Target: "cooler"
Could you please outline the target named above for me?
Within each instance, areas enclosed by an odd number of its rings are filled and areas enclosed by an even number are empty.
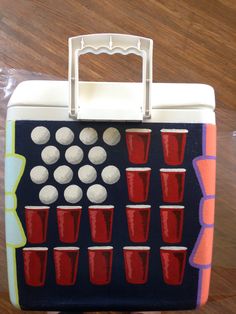
[[[216,148],[215,99],[213,87],[202,84],[152,83],[152,40],[136,36],[115,34],[97,34],[69,38],[69,81],[24,81],[17,86],[8,104],[6,128],[5,193],[6,240],[9,287],[11,301],[15,306],[24,310],[133,311],[193,309],[207,302],[210,280],[214,223]],[[106,82],[83,82],[79,80],[79,56],[86,53],[128,54],[133,53],[141,57],[143,62],[142,83]]]

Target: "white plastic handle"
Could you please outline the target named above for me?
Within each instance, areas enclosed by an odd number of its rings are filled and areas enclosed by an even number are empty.
[[[150,102],[152,78],[152,65],[153,45],[153,41],[147,38],[131,35],[115,34],[109,33],[111,34],[96,34],[73,37],[69,38],[69,111],[70,116],[80,119],[79,84],[79,56],[84,54],[91,53],[95,54],[106,53],[110,55],[117,53],[125,55],[132,53],[142,57],[142,72],[143,94],[142,112],[144,118],[150,118],[150,111],[151,109]]]

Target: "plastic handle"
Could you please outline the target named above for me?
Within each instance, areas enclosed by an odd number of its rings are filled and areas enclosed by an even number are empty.
[[[153,44],[153,40],[146,38],[137,36],[120,34],[114,34],[96,34],[73,37],[69,38],[69,113],[71,117],[79,118],[79,110],[80,106],[79,101],[79,56],[84,54],[91,53],[95,54],[106,53],[111,55],[117,53],[125,55],[133,53],[142,57],[142,72],[143,94],[143,103],[142,105],[144,118],[150,118],[151,116],[150,112],[151,108],[150,103],[152,76],[152,66]]]

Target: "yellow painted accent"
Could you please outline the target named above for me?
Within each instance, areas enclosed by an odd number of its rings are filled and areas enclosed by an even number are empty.
[[[13,195],[14,199],[14,207],[11,209],[4,209],[7,211],[12,211],[15,217],[19,227],[19,230],[23,240],[20,244],[16,245],[11,244],[6,242],[6,246],[12,249],[13,260],[12,262],[14,269],[13,268],[14,275],[13,273],[14,283],[14,291],[16,303],[15,305],[20,309],[19,300],[18,286],[17,275],[16,254],[16,248],[19,248],[25,246],[26,242],[26,237],[20,220],[18,216],[16,211],[17,205],[17,199],[15,193],[18,185],[23,175],[26,163],[26,161],[25,157],[18,154],[15,154],[15,121],[11,121],[12,128],[11,149],[11,153],[7,153],[4,157],[12,157],[10,156],[20,159],[22,162],[22,166],[19,175],[11,192],[6,192],[5,195]]]

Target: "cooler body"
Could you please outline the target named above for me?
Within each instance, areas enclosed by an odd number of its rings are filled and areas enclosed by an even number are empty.
[[[142,122],[120,121],[79,121],[68,117],[66,102],[67,82],[25,82],[18,87],[10,100],[6,126],[6,168],[5,175],[6,209],[6,234],[9,286],[12,303],[24,310],[76,310],[81,311],[120,310],[136,311],[143,310],[174,310],[193,309],[205,303],[208,296],[210,277],[213,240],[215,190],[216,136],[215,117],[213,109],[214,95],[210,87],[206,90],[204,85],[172,84],[153,84],[153,107],[151,119]],[[161,90],[163,99],[176,92],[176,102],[155,106],[155,99],[160,99]],[[194,102],[194,90],[197,98],[202,87],[206,96]],[[186,94],[193,95],[186,101]],[[131,84],[130,88],[139,88]]]

